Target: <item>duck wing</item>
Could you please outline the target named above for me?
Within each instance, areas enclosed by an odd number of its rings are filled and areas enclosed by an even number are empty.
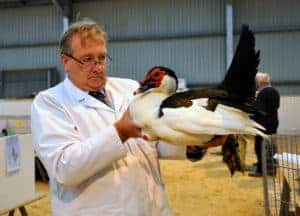
[[[255,38],[253,33],[247,25],[243,25],[240,38],[234,57],[230,66],[222,83],[217,86],[218,89],[224,90],[228,93],[229,97],[225,98],[219,98],[217,102],[237,108],[249,113],[255,113],[260,112],[254,107],[255,89],[256,91],[255,81],[255,77],[258,70],[260,52],[255,50]]]
[[[254,35],[247,25],[243,25],[241,34],[237,48],[234,57],[223,81],[218,85],[210,88],[196,89],[192,89],[184,92],[176,93],[168,97],[161,103],[160,110],[160,118],[163,114],[163,108],[188,107],[192,105],[192,100],[202,98],[209,98],[207,109],[210,110],[215,110],[217,104],[222,104],[234,107],[242,110],[248,113],[256,113],[259,111],[254,107],[255,87],[255,78],[259,61],[259,51],[255,52],[255,40]]]
[[[201,146],[212,139],[217,135],[242,134],[247,134],[251,135],[262,134],[258,129],[262,127],[249,118],[248,114],[240,110],[224,105],[218,105],[215,111],[211,111],[201,106],[195,101],[191,107],[169,108],[164,108],[164,115],[160,118],[156,118],[151,124],[152,126],[149,135],[156,137],[169,143],[180,145],[196,145]]]
[[[197,99],[203,98],[218,99],[224,98],[228,97],[228,93],[224,90],[223,89],[211,88],[204,88],[200,89],[192,89],[187,91],[176,93],[170,96],[163,100],[160,106],[159,118],[163,115],[163,108],[170,108],[189,107],[193,104],[192,100]],[[207,107],[208,110],[214,110],[214,108],[212,107]]]
[[[159,128],[165,126],[174,131],[180,132],[184,134],[204,135],[205,134],[214,135],[237,134],[249,134],[251,135],[262,134],[258,129],[262,127],[254,121],[249,118],[248,114],[238,109],[233,108],[225,105],[218,105],[215,111],[210,111],[194,102],[192,106],[188,107],[172,108],[164,108],[164,115],[158,120]]]

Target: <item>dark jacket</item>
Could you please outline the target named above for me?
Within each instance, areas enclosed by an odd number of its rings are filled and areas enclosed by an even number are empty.
[[[280,104],[280,96],[278,92],[275,88],[274,88],[270,86],[263,88],[258,94],[255,103],[258,109],[266,113],[265,117],[261,115],[257,115],[253,118],[263,126],[264,126],[266,130],[265,133],[268,134],[272,134],[276,133],[278,126],[279,123],[278,118],[278,111]]]

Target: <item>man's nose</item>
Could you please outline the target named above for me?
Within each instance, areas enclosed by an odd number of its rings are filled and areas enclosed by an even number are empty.
[[[94,66],[94,70],[95,70],[99,72],[103,72],[105,68],[105,65],[100,63],[96,63]]]

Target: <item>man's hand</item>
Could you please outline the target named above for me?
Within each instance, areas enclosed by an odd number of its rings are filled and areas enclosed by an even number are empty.
[[[201,146],[203,149],[207,149],[207,148],[219,146],[225,144],[225,143],[227,139],[227,135],[219,135],[221,136],[217,136],[208,142],[204,144]]]
[[[121,118],[121,119],[117,121],[114,125],[119,135],[119,136],[123,143],[124,142],[129,138],[133,137],[138,138],[138,137],[143,138],[142,132],[141,128],[134,124],[134,123],[130,115],[129,110],[126,110],[126,111]]]

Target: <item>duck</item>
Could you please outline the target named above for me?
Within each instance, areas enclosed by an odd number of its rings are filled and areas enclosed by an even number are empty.
[[[254,105],[255,91],[255,77],[258,70],[260,52],[255,50],[255,37],[248,25],[243,25],[239,41],[231,64],[222,82],[214,86],[206,88],[199,88],[189,89],[185,91],[177,92],[178,86],[178,79],[176,73],[170,68],[162,66],[155,66],[148,71],[145,76],[140,82],[140,87],[135,91],[135,95],[129,107],[130,114],[134,122],[142,129],[142,133],[150,140],[161,140],[167,143],[176,145],[195,146],[199,147],[221,135],[249,135],[254,136],[258,135],[265,136],[263,127],[250,118],[251,114],[256,114],[260,112]],[[202,103],[198,103],[201,99]]]

